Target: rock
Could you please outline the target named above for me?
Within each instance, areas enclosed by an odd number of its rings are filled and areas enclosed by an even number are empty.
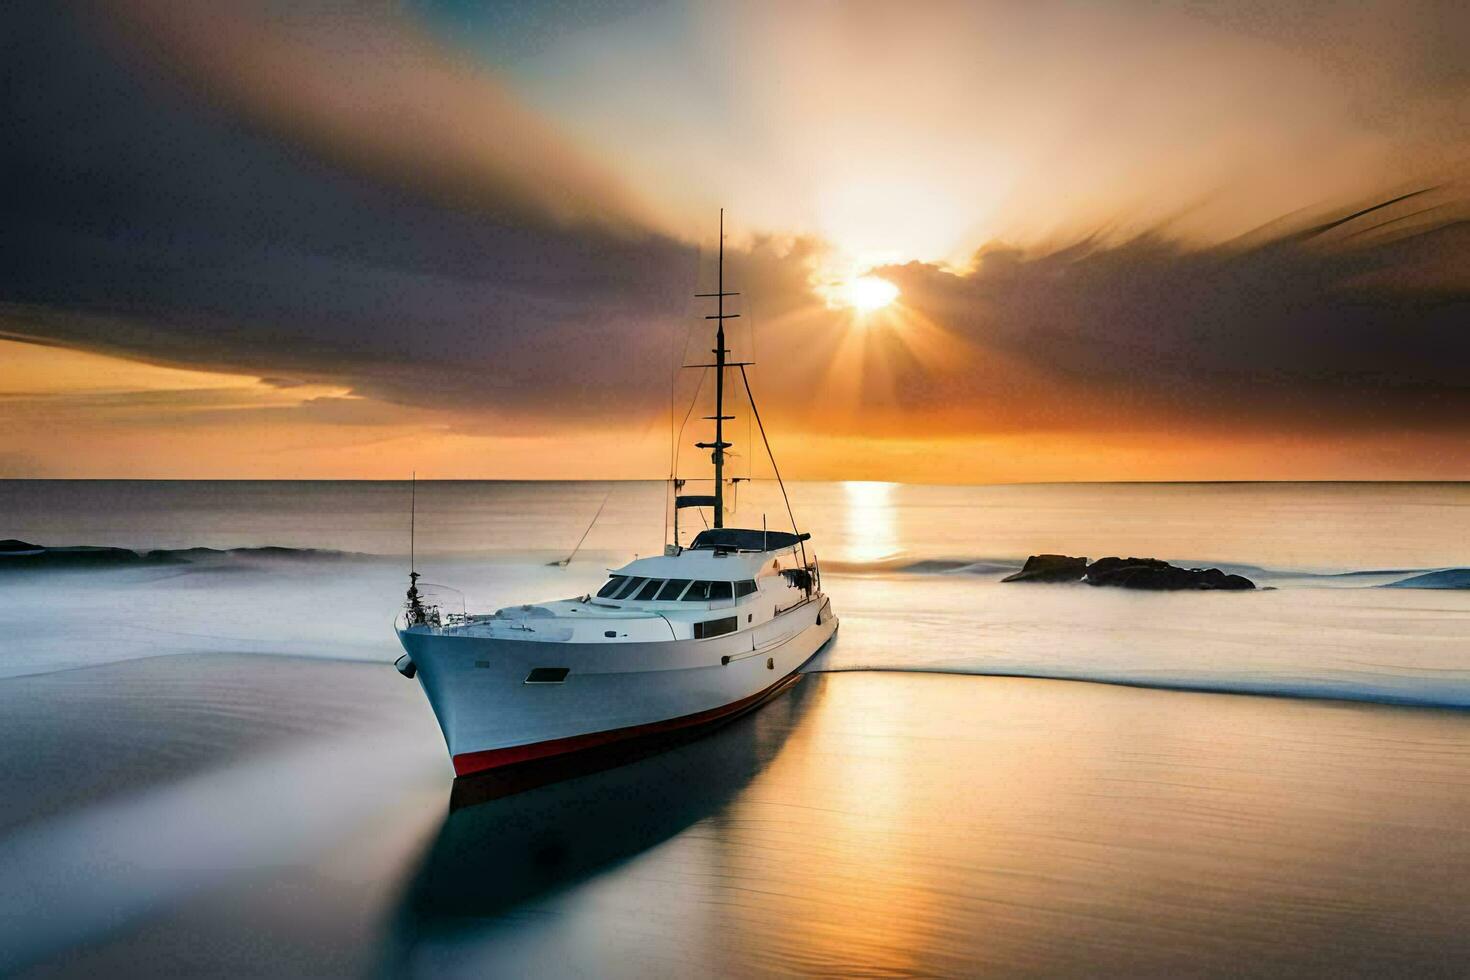
[[[1224,573],[1219,568],[1187,569],[1178,567],[1158,559],[1107,557],[1099,560],[1088,567],[1084,579],[1089,585],[1151,590],[1248,590],[1256,588],[1254,583],[1243,576]]]
[[[1074,582],[1082,580],[1088,566],[1088,559],[1084,557],[1074,557],[1058,555],[1045,554],[1029,556],[1022,570],[1004,578],[1001,582]]]
[[[1052,583],[1085,581],[1090,585],[1149,590],[1250,590],[1255,588],[1254,582],[1242,576],[1225,573],[1217,568],[1181,568],[1159,559],[1106,557],[1089,564],[1087,559],[1057,555],[1032,555],[1021,571],[1004,578],[1003,582],[1027,581]]]
[[[1174,567],[1159,559],[1130,557],[1125,559],[1116,557],[1104,557],[1089,565],[1086,571],[1089,584],[1108,584],[1106,579],[1116,576],[1131,577],[1138,569],[1147,569],[1161,571]]]

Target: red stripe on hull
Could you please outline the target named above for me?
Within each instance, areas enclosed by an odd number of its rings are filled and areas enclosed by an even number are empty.
[[[496,749],[483,750],[455,755],[452,759],[456,776],[465,776],[507,766],[569,754],[635,738],[680,730],[719,721],[754,707],[788,683],[800,678],[794,671],[769,687],[753,695],[720,707],[657,722]]]

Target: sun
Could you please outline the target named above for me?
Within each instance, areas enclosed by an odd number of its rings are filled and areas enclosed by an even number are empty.
[[[860,313],[872,312],[887,306],[899,296],[899,288],[887,280],[874,276],[861,276],[848,281],[842,290],[842,298],[845,303]]]

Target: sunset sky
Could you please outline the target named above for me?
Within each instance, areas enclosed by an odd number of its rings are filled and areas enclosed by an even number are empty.
[[[706,304],[691,295],[712,288],[718,208],[727,208],[727,287],[741,290],[731,345],[745,359],[785,476],[926,481],[1273,479],[1470,479],[1470,4],[1446,3],[664,3],[237,3],[121,0],[0,7],[3,239],[0,249],[0,477],[509,478],[658,478],[668,471],[672,428],[706,378],[677,366],[708,355]],[[737,402],[737,472],[755,450]]]

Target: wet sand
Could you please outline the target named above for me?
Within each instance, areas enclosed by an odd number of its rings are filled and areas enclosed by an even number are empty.
[[[451,811],[449,766],[419,692],[386,667],[272,657],[212,655],[159,658],[11,680],[0,686],[0,970],[50,976],[146,971],[246,975],[512,975],[683,976],[691,973],[1197,975],[1459,973],[1470,952],[1470,713],[1415,708],[1139,689],[1073,682],[876,672],[812,676],[759,712],[698,740],[628,765]]]

